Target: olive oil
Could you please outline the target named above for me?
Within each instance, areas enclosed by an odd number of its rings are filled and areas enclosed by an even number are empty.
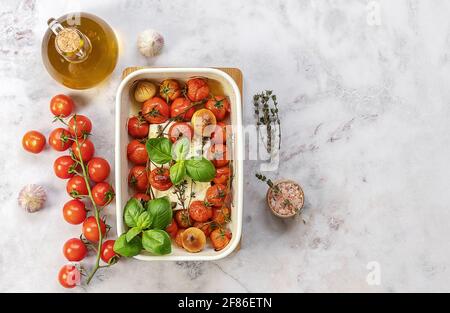
[[[85,89],[93,87],[97,85],[112,73],[116,65],[118,57],[118,44],[114,32],[108,24],[97,16],[86,13],[67,14],[57,20],[49,19],[49,28],[44,36],[42,44],[42,55],[44,64],[51,76],[56,80],[66,86],[73,89]]]

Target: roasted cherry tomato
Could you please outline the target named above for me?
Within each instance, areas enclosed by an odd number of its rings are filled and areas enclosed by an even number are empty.
[[[195,111],[195,107],[193,106],[191,101],[187,98],[183,97],[180,97],[175,99],[171,105],[171,118],[172,118],[178,121],[190,121]]]
[[[188,123],[184,122],[176,122],[171,125],[169,129],[168,135],[171,141],[174,142],[178,140],[178,139],[182,137],[186,137],[190,140],[192,139],[193,135],[193,130],[192,126]]]
[[[229,231],[222,228],[217,228],[211,232],[210,237],[212,244],[216,251],[217,251],[221,250],[227,246],[231,239],[231,234]]]
[[[139,139],[148,137],[149,131],[149,125],[147,121],[141,116],[140,115],[138,116],[134,116],[129,118],[127,125],[128,132],[131,137]]]
[[[175,238],[178,231],[178,226],[174,218],[173,218],[171,223],[165,229],[168,234],[173,238]]]
[[[92,242],[98,242],[99,240],[99,234],[98,225],[94,216],[90,216],[84,221],[82,229],[83,234],[86,239]],[[100,227],[103,239],[106,232],[106,227],[105,223],[101,220],[100,221]]]
[[[74,103],[72,99],[68,96],[63,94],[60,94],[53,97],[50,102],[50,109],[53,115],[59,117],[63,118],[69,116],[72,112],[74,107]]]
[[[69,125],[69,130],[72,135],[72,136],[76,136],[79,138],[83,137],[87,137],[91,133],[92,129],[92,124],[90,120],[90,119],[85,116],[81,115],[75,115],[69,120],[68,127]]]
[[[175,239],[176,244],[181,248],[183,248],[182,239],[182,235],[185,229],[186,228],[179,228],[176,234]]]
[[[177,210],[175,214],[175,219],[177,223],[180,228],[187,228],[191,226],[192,225],[190,219],[188,211],[183,209],[184,210]]]
[[[213,206],[217,207],[221,207],[224,203],[225,198],[227,193],[227,188],[225,185],[219,184],[215,184],[217,185],[212,186],[207,189],[206,196],[206,201]]]
[[[224,124],[226,123],[221,122],[217,122],[217,124],[215,128],[213,133],[211,135],[211,142],[217,144],[225,144],[229,135],[231,132],[231,126]]]
[[[140,201],[142,201],[146,202],[150,200],[151,199],[150,195],[143,193],[136,193],[132,196],[136,199]]]
[[[170,109],[168,104],[162,99],[158,97],[154,97],[144,102],[142,109],[142,114],[147,121],[152,124],[158,124],[163,123],[167,121],[170,115]]]
[[[190,218],[194,221],[201,222],[205,222],[209,220],[212,216],[212,211],[211,207],[207,206],[204,201],[200,201],[196,200],[198,201],[192,201],[189,208],[189,214]]]
[[[48,143],[49,141],[49,144],[54,150],[59,151],[64,151],[68,149],[71,145],[72,144],[71,135],[69,131],[63,128],[56,128],[50,133]]]
[[[199,78],[194,78],[187,81],[187,94],[190,100],[196,102],[196,101],[200,101],[207,98],[209,95],[209,87],[205,79]]]
[[[208,158],[212,161],[216,168],[224,167],[224,166],[228,165],[229,162],[227,154],[227,150],[226,145],[220,144],[212,144],[208,152]]]
[[[191,122],[192,123],[195,134],[196,134],[203,137],[210,137],[211,135],[214,131],[216,127],[216,119],[214,115],[210,110],[206,109],[200,109],[194,113]]]
[[[69,156],[61,156],[56,159],[53,166],[56,176],[62,179],[67,179],[72,177],[75,175],[74,170],[75,170],[77,166],[75,161]]]
[[[75,175],[67,181],[66,190],[69,195],[75,198],[79,196],[83,196],[88,195],[88,191],[85,180],[82,176],[76,175]]]
[[[229,222],[230,220],[231,213],[229,208],[225,207],[220,207],[222,208],[213,208],[213,214],[212,219],[215,223],[219,225],[223,225]]]
[[[114,190],[110,184],[105,182],[100,182],[95,185],[92,189],[92,196],[95,203],[99,206],[104,206],[110,203],[114,198],[115,194]]]
[[[148,180],[145,166],[134,166],[130,171],[129,173],[128,180],[129,185],[133,188],[138,192],[146,192],[148,187]]]
[[[79,271],[74,265],[68,264],[69,265],[64,265],[60,270],[58,274],[58,279],[60,284],[65,288],[73,288],[77,286],[80,282],[81,278],[81,275]]]
[[[84,259],[87,254],[87,250],[86,246],[83,242],[83,241],[78,238],[72,238],[65,242],[64,246],[63,247],[63,253],[67,260],[70,261],[74,262],[78,262]]]
[[[226,115],[230,112],[230,105],[226,97],[222,96],[216,96],[212,99],[208,100],[205,106],[208,109],[212,111],[215,116],[217,121],[221,121],[225,119]]]
[[[88,170],[88,173],[91,180],[96,183],[101,182],[108,178],[108,177],[110,173],[110,167],[109,163],[105,159],[98,157],[94,157],[89,161],[87,166]]]
[[[94,145],[91,140],[86,138],[87,139],[79,139],[78,142],[78,146],[76,142],[73,142],[72,146],[72,150],[74,154],[78,160],[82,160],[86,163],[90,161],[95,153],[95,149]]]
[[[81,224],[86,218],[87,212],[85,206],[85,204],[81,201],[77,199],[74,199],[69,201],[64,205],[63,210],[63,216],[66,221],[71,224],[76,225]]]
[[[41,152],[44,148],[45,146],[46,140],[43,134],[37,131],[29,131],[23,136],[22,143],[23,147],[26,151],[37,154]]]
[[[148,155],[145,144],[142,143],[138,140],[131,140],[127,146],[127,157],[129,161],[137,165],[144,165],[147,163],[148,159]]]
[[[149,179],[150,185],[154,188],[158,190],[163,191],[167,190],[172,187],[173,184],[170,178],[170,173],[169,169],[165,168],[156,168],[151,171],[149,175]]]
[[[198,228],[203,231],[206,237],[208,237],[212,231],[212,223],[210,222],[195,222],[194,225],[194,227]]]
[[[111,264],[115,262],[115,259],[116,261],[118,257],[117,255],[114,251],[113,247],[114,247],[115,240],[107,240],[102,244],[101,251],[101,259],[106,263]]]
[[[165,99],[167,103],[174,100],[180,96],[181,95],[181,91],[179,83],[175,80],[171,79],[166,79],[161,83],[160,88],[160,96],[164,99]]]
[[[228,181],[230,177],[230,168],[227,166],[219,168],[216,169],[216,175],[213,181],[216,184],[220,184],[227,185]]]

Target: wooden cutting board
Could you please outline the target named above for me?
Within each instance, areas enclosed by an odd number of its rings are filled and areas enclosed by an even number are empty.
[[[241,95],[241,103],[243,103],[242,99],[243,95],[243,77],[242,72],[240,69],[236,68],[220,67],[215,68],[226,73],[231,76],[236,83],[240,91]],[[122,75],[122,79],[123,79],[128,75],[133,72],[140,69],[147,68],[151,68],[142,66],[138,67],[137,66],[135,67],[128,67],[123,70]],[[242,241],[242,236],[241,234],[241,239],[238,245],[234,251],[235,252],[239,251],[241,249]]]

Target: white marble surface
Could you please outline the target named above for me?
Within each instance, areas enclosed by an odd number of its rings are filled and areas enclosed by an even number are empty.
[[[245,79],[245,123],[252,123],[251,96],[260,90],[273,89],[279,95],[284,136],[281,167],[273,176],[292,178],[303,184],[306,195],[305,226],[300,219],[284,223],[270,216],[264,204],[265,187],[252,178],[258,163],[246,162],[244,222],[242,248],[237,254],[217,262],[152,263],[125,261],[107,270],[87,288],[79,288],[73,291],[127,291],[254,292],[277,291],[450,291],[450,201],[449,197],[450,117],[450,1],[199,1],[87,1],[31,1],[2,0],[0,8],[0,180],[0,291],[62,291],[56,280],[57,269],[65,262],[60,249],[64,241],[78,232],[78,228],[69,226],[61,218],[61,206],[67,199],[63,182],[54,177],[51,166],[56,154],[48,150],[39,155],[26,154],[21,147],[21,136],[27,129],[36,129],[48,134],[51,128],[48,101],[55,93],[65,92],[75,95],[81,112],[94,120],[95,143],[100,154],[113,161],[114,97],[122,68],[131,65],[184,66],[234,66],[242,69]],[[100,15],[113,26],[121,40],[120,60],[115,72],[105,85],[87,92],[71,92],[55,83],[44,70],[40,57],[40,43],[47,19],[76,9]],[[44,184],[49,196],[47,208],[31,216],[17,207],[16,198],[21,187],[28,183]],[[167,44],[162,55],[150,62],[139,56],[135,44],[137,32],[153,27],[164,34]],[[381,269],[381,285],[369,286],[366,281],[367,263],[377,261]],[[379,26],[367,22],[368,14],[379,7]],[[114,222],[114,208],[109,208],[108,217]]]

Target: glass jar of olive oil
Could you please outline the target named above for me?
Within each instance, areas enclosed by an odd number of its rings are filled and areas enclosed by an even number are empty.
[[[73,89],[85,89],[93,87],[97,85],[112,73],[116,65],[118,57],[118,45],[116,37],[113,30],[105,21],[94,15],[86,13],[72,13],[62,16],[56,20],[52,18],[48,22],[49,28],[44,36],[42,43],[42,56],[45,67],[51,76],[56,80],[66,86]]]

